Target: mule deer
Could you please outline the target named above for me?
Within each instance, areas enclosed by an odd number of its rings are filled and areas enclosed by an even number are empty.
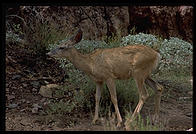
[[[139,93],[139,101],[130,119],[125,122],[125,126],[126,130],[130,130],[129,125],[138,114],[143,106],[145,101],[149,96],[144,86],[144,82],[146,84],[156,91],[155,108],[155,115],[159,116],[158,115],[159,111],[160,100],[163,87],[155,81],[151,79],[150,75],[153,70],[157,67],[159,60],[160,56],[157,52],[150,48],[146,46],[140,45],[130,45],[122,47],[103,49],[98,49],[88,54],[82,54],[73,47],[82,39],[82,31],[79,29],[76,35],[71,38],[65,43],[63,43],[55,49],[46,54],[52,57],[65,58],[72,62],[74,66],[87,74],[96,84],[96,91],[95,98],[96,102],[94,119],[93,119],[92,123],[95,123],[98,119],[98,115],[99,105],[101,94],[101,89],[104,82],[106,83],[110,93],[112,102],[114,106],[117,117],[118,122],[117,127],[121,127],[122,119],[119,111],[116,92],[115,79],[128,79],[132,76],[136,82]]]

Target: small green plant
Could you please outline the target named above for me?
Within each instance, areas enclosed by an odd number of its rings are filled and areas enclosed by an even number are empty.
[[[74,112],[72,111],[76,111],[80,109],[83,104],[84,100],[83,100],[85,95],[84,94],[84,93],[80,91],[74,90],[73,86],[69,86],[67,85],[65,86],[60,86],[58,90],[54,90],[53,94],[52,92],[53,99],[50,99],[50,103],[49,103],[47,108],[43,111],[48,115],[52,115],[54,114],[59,115],[70,114]]]
[[[46,48],[47,48],[49,44],[53,44],[57,41],[62,39],[63,38],[67,36],[66,33],[60,32],[59,32],[58,28],[57,30],[55,24],[50,23],[49,25],[47,22],[40,23],[39,20],[34,20],[38,22],[33,22],[36,24],[30,24],[30,25],[26,31],[28,30],[25,35],[25,39],[27,40],[30,45],[27,47],[33,52],[39,54],[45,54],[46,52]]]
[[[136,119],[132,121],[129,125],[130,125],[130,130],[133,131],[159,131],[160,127],[157,125],[153,125],[151,122],[149,117],[147,116],[146,120],[144,120],[140,114],[139,114]],[[128,113],[126,116],[126,119],[130,118],[132,116]]]
[[[11,43],[9,42],[16,43],[24,43],[24,40],[20,37],[24,36],[24,31],[23,33],[22,28],[21,24],[17,24],[12,22],[12,18],[16,18],[20,20],[20,22],[24,23],[25,25],[25,23],[24,19],[16,15],[9,15],[7,16],[6,17],[6,43]]]
[[[113,114],[109,109],[108,114],[108,119],[104,118],[101,119],[105,121],[103,121],[104,129],[106,131],[116,131],[120,129],[116,126],[116,120],[114,111]]]
[[[67,36],[67,34],[66,29],[61,30],[60,28],[59,30],[59,24],[55,22],[51,16],[44,17],[42,13],[43,12],[37,11],[39,9],[35,7],[26,7],[25,11],[26,10],[28,10],[29,15],[25,16],[11,15],[6,16],[6,39],[7,43],[11,42],[16,43],[23,43],[22,47],[24,47],[30,52],[39,55],[45,55],[45,54],[49,44],[54,44],[56,41],[61,40]],[[19,20],[19,21],[14,22],[12,18],[15,18]]]
[[[130,33],[129,31],[130,35],[135,35],[136,33],[136,27],[134,25],[134,28],[133,26],[131,30],[130,28]]]
[[[22,43],[23,41],[19,36],[19,35],[14,33],[11,31],[7,31],[6,34],[6,43],[11,43],[9,42],[16,43]]]
[[[64,102],[61,100],[58,102],[52,103],[49,105],[50,111],[54,114],[63,114],[72,112],[72,111],[74,107],[74,103],[72,101],[70,104],[68,100],[68,102]]]

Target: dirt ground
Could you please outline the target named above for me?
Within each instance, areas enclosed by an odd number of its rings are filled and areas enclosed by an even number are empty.
[[[13,46],[6,46],[6,112],[6,121],[5,119],[6,130],[12,131],[13,130],[19,131],[22,130],[33,131],[31,130],[54,131],[70,131],[103,131],[107,130],[106,126],[101,121],[95,125],[91,125],[92,117],[91,113],[78,113],[78,115],[72,116],[66,115],[65,117],[56,119],[56,121],[47,121],[47,123],[43,123],[44,117],[36,112],[33,111],[33,105],[47,103],[48,100],[43,97],[38,93],[41,85],[45,85],[48,83],[55,83],[62,84],[63,79],[65,78],[63,70],[59,68],[56,62],[52,60],[42,59],[39,57],[35,57],[16,47],[13,50]],[[160,121],[165,125],[163,130],[175,131],[182,130],[186,130],[192,128],[193,117],[192,113],[192,93],[189,88],[189,90],[182,90],[186,87],[180,85],[176,86],[172,86],[172,83],[166,81],[162,81],[162,83],[165,88],[161,102],[160,113]],[[152,107],[152,99],[148,99],[142,110],[141,116],[146,116],[148,112]],[[71,124],[67,124],[70,120]]]
[[[63,124],[63,120],[60,120],[56,122],[51,122],[48,124],[44,124],[40,122],[40,115],[34,114],[31,111],[31,106],[35,103],[39,103],[42,98],[40,96],[36,96],[32,95],[28,94],[30,95],[26,95],[27,102],[31,102],[29,104],[21,103],[17,108],[9,109],[6,110],[6,130],[25,130],[29,131],[34,130],[42,130],[46,131],[53,130],[57,131],[61,130],[80,131],[102,131],[107,130],[105,125],[101,123],[97,125],[91,125],[92,117],[86,113],[83,114],[87,114],[81,118],[77,119],[77,123],[71,126],[67,126]],[[163,122],[165,126],[165,130],[177,130],[177,131],[186,130],[190,128],[192,128],[192,101],[183,101],[179,103],[175,101],[177,100],[175,99],[169,99],[167,100],[161,101],[160,117]],[[148,108],[148,104],[145,104],[142,110],[142,115]],[[65,121],[67,119],[73,120],[73,118],[69,117],[65,117]]]

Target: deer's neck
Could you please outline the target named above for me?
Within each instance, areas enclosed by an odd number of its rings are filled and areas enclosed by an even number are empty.
[[[76,50],[77,49],[73,48],[72,47],[71,54],[68,59],[69,59],[74,66],[80,70],[86,72],[86,73],[90,73],[91,67],[91,61],[88,55],[84,55]]]

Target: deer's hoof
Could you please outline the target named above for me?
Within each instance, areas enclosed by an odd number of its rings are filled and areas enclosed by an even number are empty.
[[[156,114],[152,116],[152,122],[153,124],[157,124],[159,121],[159,115]]]
[[[94,118],[92,122],[93,125],[95,125],[98,119],[99,118]]]
[[[130,131],[131,130],[129,126],[127,125],[126,127],[125,125],[125,129],[126,131]]]
[[[121,126],[121,122],[118,122],[117,127],[120,128]]]
[[[127,119],[124,125],[125,127],[126,132],[127,131],[131,131],[131,126],[130,128],[131,122],[134,120],[130,119]]]
[[[96,120],[93,120],[92,123],[94,126],[96,124]]]

